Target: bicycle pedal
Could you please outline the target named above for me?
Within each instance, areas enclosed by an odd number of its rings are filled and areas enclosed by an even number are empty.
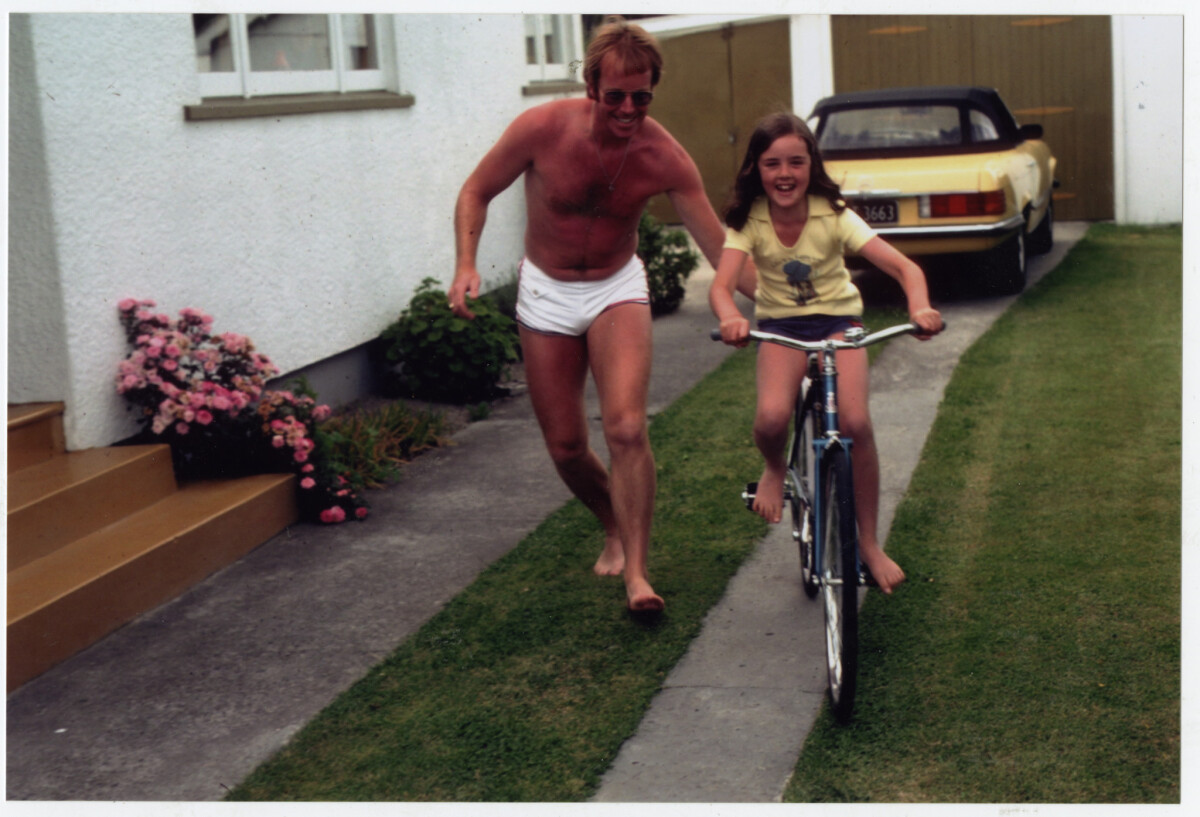
[[[758,483],[756,482],[747,483],[746,487],[741,496],[747,507],[752,510],[756,495]],[[793,501],[794,496],[790,487],[785,486],[783,497],[784,502],[789,502]]]

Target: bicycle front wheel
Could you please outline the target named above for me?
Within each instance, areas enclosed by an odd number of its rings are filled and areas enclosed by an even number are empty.
[[[857,536],[854,497],[849,452],[840,448],[828,452],[823,467],[823,515],[820,581],[826,621],[826,640],[829,694],[834,716],[841,723],[847,722],[851,716],[856,688],[858,649],[858,595]]]
[[[805,594],[810,598],[815,598],[819,588],[818,572],[815,562],[815,538],[812,497],[813,475],[813,442],[818,420],[816,412],[803,410],[803,391],[796,410],[787,473],[788,487],[791,498],[791,509],[793,538],[798,545],[802,584]]]

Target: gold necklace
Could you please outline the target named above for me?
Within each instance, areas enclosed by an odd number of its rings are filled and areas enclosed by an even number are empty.
[[[598,141],[593,132],[592,141],[596,151],[600,168],[608,184],[608,189],[611,193],[615,188],[615,183],[619,177],[622,171],[628,155],[632,141],[632,135],[627,141],[625,149],[620,163],[615,174],[610,178],[603,163],[603,159]]]

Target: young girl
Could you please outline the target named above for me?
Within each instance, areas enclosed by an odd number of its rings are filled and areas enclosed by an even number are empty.
[[[911,321],[923,329],[923,340],[942,330],[941,315],[930,306],[924,274],[917,265],[878,237],[871,228],[841,200],[839,187],[826,172],[811,130],[799,117],[782,112],[763,119],[751,137],[726,214],[727,239],[710,293],[710,305],[719,320],[723,342],[740,346],[748,342],[749,323],[734,304],[733,295],[747,254],[757,267],[756,316],[760,330],[809,341],[843,337],[845,329],[861,325],[862,300],[844,263],[844,251],[854,252],[898,281],[905,292]],[[868,362],[866,349],[837,351],[841,430],[853,440],[852,455],[861,558],[885,594],[904,580],[904,572],[881,550],[877,535],[879,465],[868,408]],[[753,509],[773,524],[782,518],[786,444],[794,403],[806,369],[806,353],[766,342],[758,347],[755,440],[766,463],[757,490]]]

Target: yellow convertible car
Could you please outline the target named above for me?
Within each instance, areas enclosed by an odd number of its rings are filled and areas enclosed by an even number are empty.
[[[952,87],[901,88],[838,94],[819,101],[809,117],[831,178],[840,185],[846,203],[864,217],[884,239],[911,257],[978,252],[988,290],[1014,294],[1026,286],[1026,255],[1050,251],[1053,241],[1053,191],[1056,161],[1043,138],[1040,124],[1019,125],[994,88]]]

